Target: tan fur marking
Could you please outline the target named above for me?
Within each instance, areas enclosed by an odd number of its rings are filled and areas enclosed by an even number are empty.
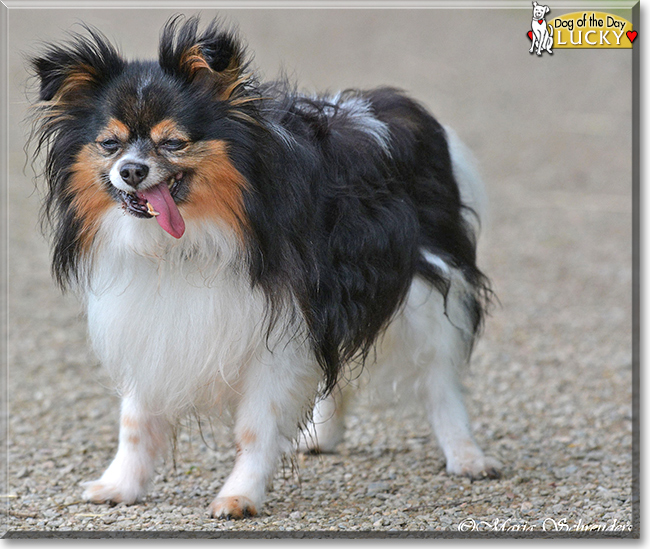
[[[96,79],[96,71],[91,65],[82,64],[71,69],[52,100],[55,103],[65,102],[70,103],[79,96],[79,91],[89,86]]]
[[[115,138],[120,141],[124,142],[128,140],[130,132],[127,126],[122,122],[112,117],[107,124],[106,128],[100,134],[97,139],[97,141],[102,141],[106,139]]]
[[[125,415],[121,417],[121,426],[124,428],[130,429],[134,429],[134,430],[139,428],[139,422],[130,416],[126,415]]]
[[[191,78],[198,76],[200,72],[204,72],[208,78],[212,78],[215,84],[219,99],[224,100],[229,100],[233,92],[239,85],[245,83],[250,77],[250,75],[241,75],[241,58],[237,55],[233,55],[229,63],[228,67],[221,71],[217,72],[212,69],[202,53],[199,45],[194,45],[183,53],[181,57],[180,64],[186,68]]]
[[[186,66],[191,76],[200,70],[205,69],[211,72],[213,72],[206,59],[202,56],[200,46],[198,45],[194,45],[183,53],[181,57],[180,64],[182,66]]]
[[[232,496],[228,497],[223,497],[215,499],[211,505],[210,508],[212,515],[216,517],[222,517],[220,516],[230,517],[234,519],[241,519],[247,516],[253,516],[257,515],[257,511],[251,500],[243,496]]]
[[[243,431],[239,440],[240,445],[245,448],[245,447],[253,445],[257,441],[257,437],[253,431],[247,429]]]
[[[115,203],[106,190],[104,185],[101,181],[101,174],[108,171],[106,161],[96,149],[96,145],[90,144],[84,146],[78,155],[72,169],[72,173],[67,191],[72,198],[72,202],[77,218],[81,223],[81,227],[78,238],[80,242],[82,251],[87,252],[99,228],[100,221],[104,213],[111,207],[116,207]]]
[[[158,448],[165,444],[165,435],[157,430],[150,420],[140,421],[128,415],[121,418],[121,429],[126,430],[126,439],[130,444],[139,445],[144,442],[146,445],[145,449],[152,458],[157,455]]]
[[[134,434],[130,434],[127,438],[128,442],[134,446],[139,444],[140,442],[140,438],[138,435]]]
[[[232,107],[237,107],[249,103],[257,101],[262,101],[268,99],[267,97],[244,97],[237,99],[233,99],[229,101],[229,105]]]
[[[150,136],[153,142],[157,144],[166,139],[174,138],[183,140],[187,140],[188,136],[178,128],[175,122],[169,119],[165,119],[154,126],[150,132]]]
[[[83,64],[71,69],[54,96],[49,100],[42,100],[37,102],[33,107],[36,113],[34,120],[40,122],[40,133],[47,133],[51,127],[62,121],[71,119],[72,117],[68,112],[69,107],[84,98],[83,91],[91,85],[96,77],[96,71],[92,66]]]
[[[184,158],[184,163],[196,168],[190,184],[190,195],[186,203],[182,204],[182,214],[188,219],[203,219],[218,218],[232,227],[238,236],[243,237],[244,229],[247,224],[244,211],[243,193],[248,186],[247,182],[240,172],[234,167],[227,154],[227,145],[221,141],[210,141],[200,144]]]
[[[238,77],[237,73],[231,69],[225,69],[229,73],[226,77],[226,81],[232,80],[230,84],[225,88],[221,94],[221,98],[225,100],[230,99],[233,93],[238,86],[245,84],[250,77],[250,75],[242,75]],[[238,104],[242,104],[249,101],[246,100],[240,100]],[[258,98],[253,98],[254,101]]]
[[[34,107],[35,116],[34,120],[40,124],[41,132],[45,132],[49,131],[50,127],[56,125],[56,124],[65,120],[71,120],[72,116],[66,113],[68,112],[59,106],[50,105],[50,103],[46,101],[39,101]]]

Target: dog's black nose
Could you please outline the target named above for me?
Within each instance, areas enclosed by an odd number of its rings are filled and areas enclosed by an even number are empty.
[[[121,166],[119,173],[123,180],[132,187],[135,188],[146,178],[149,170],[148,166],[138,163],[128,163]]]

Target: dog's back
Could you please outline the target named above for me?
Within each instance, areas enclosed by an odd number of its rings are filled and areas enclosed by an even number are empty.
[[[334,96],[309,97],[288,93],[282,97],[283,105],[274,121],[294,143],[290,149],[295,158],[287,164],[310,174],[314,182],[311,191],[318,214],[307,221],[311,226],[298,229],[320,238],[310,253],[317,249],[318,279],[307,292],[306,299],[312,306],[318,303],[319,317],[308,318],[320,361],[332,363],[329,387],[346,361],[360,352],[364,356],[370,351],[378,335],[403,302],[415,277],[420,276],[446,297],[458,272],[469,285],[465,305],[472,338],[481,323],[486,280],[476,265],[476,232],[479,213],[472,210],[479,205],[475,174],[471,170],[461,143],[452,132],[447,132],[421,105],[395,89],[381,88],[368,92],[350,91]]]

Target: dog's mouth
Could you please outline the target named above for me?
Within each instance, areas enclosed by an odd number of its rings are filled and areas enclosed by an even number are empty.
[[[138,218],[150,218],[155,217],[159,225],[173,237],[179,238],[183,235],[185,228],[184,221],[174,200],[178,194],[185,177],[184,172],[178,172],[166,180],[154,186],[134,193],[130,193],[120,190],[119,193],[124,210]]]

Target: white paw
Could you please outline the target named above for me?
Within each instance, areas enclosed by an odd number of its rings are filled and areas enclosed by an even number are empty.
[[[495,478],[499,478],[503,467],[500,461],[492,457],[481,454],[454,461],[448,461],[447,466],[447,472],[452,475],[465,476],[472,479]]]
[[[335,453],[337,445],[342,442],[344,437],[344,432],[342,429],[338,431],[330,430],[327,432],[321,432],[321,430],[314,431],[311,429],[301,433],[298,444],[298,451],[304,453]]]
[[[299,452],[326,453],[335,453],[337,445],[343,441],[345,432],[344,414],[348,397],[337,388],[337,397],[332,394],[316,402],[313,412],[313,418],[302,431],[299,436],[297,448]]]
[[[211,504],[209,508],[211,515],[215,518],[241,519],[247,517],[251,517],[257,515],[257,509],[254,503],[246,496],[227,496],[225,497],[217,497]]]
[[[82,485],[85,487],[82,497],[85,501],[89,501],[95,503],[103,503],[107,502],[132,504],[142,497],[144,491],[141,486],[133,483],[119,483],[107,481],[100,479],[99,480],[87,482]]]
[[[298,440],[298,451],[304,453],[335,453],[337,445],[342,442],[344,437],[344,429],[342,425],[336,424],[336,422],[327,422],[329,423],[320,424],[316,426],[312,422],[309,427],[302,431]]]

